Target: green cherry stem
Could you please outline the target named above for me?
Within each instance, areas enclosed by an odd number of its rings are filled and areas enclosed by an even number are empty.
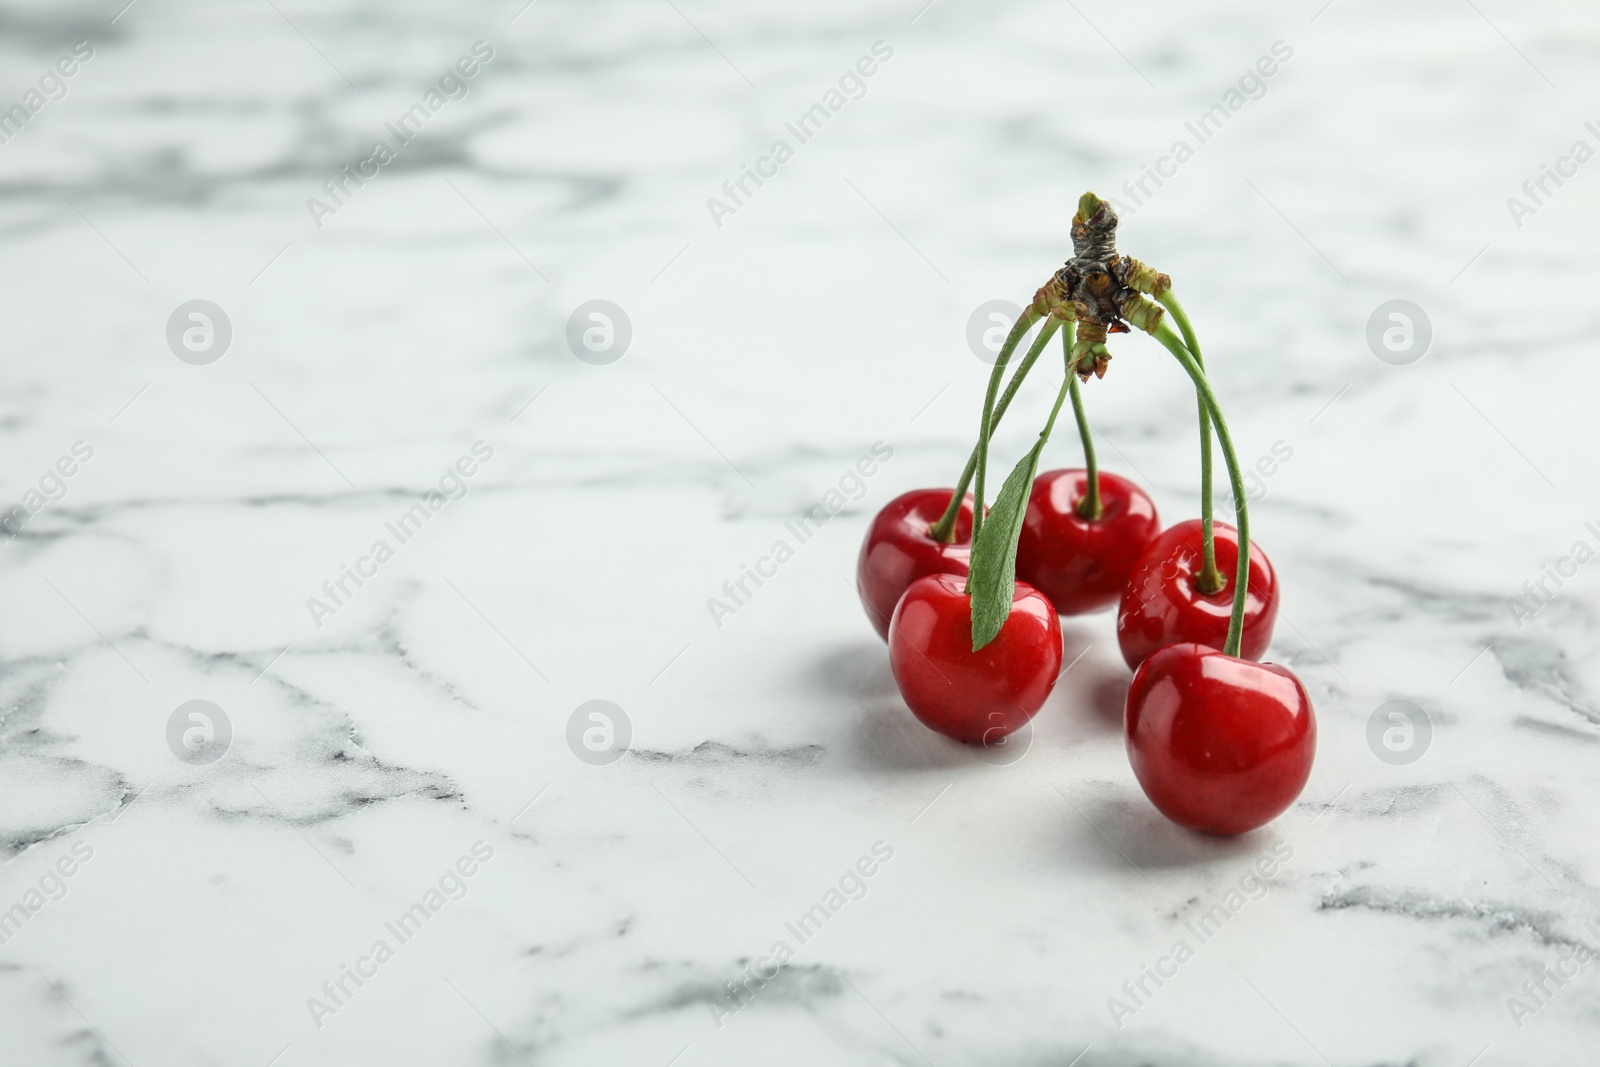
[[[986,403],[984,424],[989,434],[993,433],[1024,378],[1039,356],[1031,351],[1020,364],[997,404],[992,402],[993,392],[1005,365],[1020,341],[1042,316],[1030,307],[1025,310],[1009,334],[999,353],[991,376],[989,398]],[[960,507],[977,468],[981,449],[975,445],[945,512],[929,531],[933,540],[945,543],[954,542],[956,522]],[[974,536],[978,529],[975,516]],[[992,416],[989,407],[993,403]]]
[[[1041,448],[1048,440],[1062,408],[1069,395],[1076,398],[1078,391],[1076,387],[1077,376],[1069,371],[1054,403],[1052,410],[1040,435],[1037,447]],[[1075,332],[1075,322],[1067,321],[1064,335],[1067,345],[1067,350],[1070,354],[1072,339],[1071,335]],[[1075,404],[1075,410],[1079,406]]]
[[[1162,321],[1153,334],[1175,357],[1192,379],[1201,402],[1209,412],[1227,467],[1234,499],[1238,541],[1238,559],[1231,616],[1224,649],[1225,654],[1238,657],[1240,650],[1249,576],[1249,537],[1247,504],[1242,475],[1224,416],[1203,370],[1168,324]]]
[[[1050,437],[1060,412],[1069,394],[1069,382],[1076,380],[1070,372],[1060,388],[1049,416],[1034,445],[1019,464],[1018,470],[1027,470],[1030,479],[1038,464],[1038,459]],[[1064,320],[1070,334],[1075,326],[1073,320],[1051,315],[1045,324],[1031,354],[1035,355],[1043,349],[1055,331],[1061,327]],[[975,557],[973,566],[968,574],[963,591],[969,596],[975,596],[974,583],[982,566]],[[1014,562],[1018,538],[1021,528],[1020,522],[1013,527],[1009,545],[996,550],[1008,553]],[[974,614],[973,651],[977,652],[997,635],[998,629],[993,632],[980,645],[976,619]],[[1014,572],[1007,581],[1012,592],[1007,593],[1004,603],[1009,606],[1014,595]],[[975,522],[972,542],[975,554],[981,548]],[[1029,486],[1023,488],[1019,506],[1026,507]]]
[[[995,430],[994,408],[999,379],[1004,360],[999,358],[996,365],[996,371],[991,377],[984,409],[976,462],[975,498],[972,531],[972,538],[975,543],[981,528],[985,503],[985,482],[989,440]],[[1038,359],[1040,354],[1061,325],[1061,319],[1051,315],[1044,324],[1024,360],[1029,365]],[[960,496],[953,496],[952,503],[959,507]]]
[[[990,392],[986,401],[984,422],[981,430],[976,459],[976,479],[972,539],[975,544],[982,524],[985,503],[985,481],[989,441],[998,423],[994,415],[994,393],[998,376],[991,378]],[[1038,358],[1062,323],[1062,319],[1052,315],[1047,317],[1036,338],[1025,357],[1018,373],[1019,378],[1024,367],[1030,367]],[[952,503],[958,501],[960,497],[953,497]]]
[[[1085,496],[1077,505],[1076,510],[1079,516],[1088,521],[1098,521],[1103,515],[1096,458],[1090,429],[1082,402],[1079,379],[1072,362],[1072,348],[1074,341],[1075,323],[1069,323],[1062,336],[1067,365],[1067,381],[1075,418],[1084,450],[1087,488]]]
[[[1204,401],[1197,397],[1200,443],[1203,564],[1201,572],[1196,579],[1197,587],[1209,596],[1223,589],[1225,581],[1216,564],[1213,531],[1213,482],[1210,414]],[[1167,289],[1156,298],[1172,315],[1197,366],[1204,371],[1204,361],[1198,341],[1188,317],[1171,289]]]

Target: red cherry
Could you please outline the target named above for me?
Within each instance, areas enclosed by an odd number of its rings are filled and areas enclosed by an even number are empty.
[[[1125,740],[1135,776],[1153,804],[1167,817],[1186,828],[1229,836],[1255,829],[1281,814],[1300,794],[1309,777],[1316,746],[1316,723],[1307,691],[1287,668],[1235,658],[1203,644],[1185,643],[1166,646],[1145,660],[1133,678],[1126,701]]]
[[[1176,524],[1151,541],[1131,571],[1118,612],[1117,637],[1126,663],[1135,670],[1157,649],[1182,642],[1196,642],[1220,649],[1224,647],[1232,608],[1238,552],[1237,531],[1223,522],[1214,522],[1215,558],[1225,583],[1216,594],[1206,595],[1197,590],[1195,580],[1203,564],[1202,524],[1197,518]],[[1259,660],[1270,644],[1278,608],[1278,588],[1273,568],[1257,542],[1250,542],[1250,573],[1240,651],[1244,659]]]
[[[913,490],[893,499],[878,513],[864,540],[858,560],[857,591],[869,617],[880,636],[887,638],[893,612],[902,595],[913,582],[929,574],[948,573],[964,576],[968,574],[973,507],[971,494],[966,496],[956,518],[955,541],[945,544],[930,537],[929,528],[942,516],[954,492],[953,488]]]
[[[1149,496],[1135,484],[1115,474],[1099,472],[1101,517],[1092,521],[1081,516],[1076,508],[1089,487],[1087,473],[1084,469],[1062,469],[1039,474],[1033,485],[1017,552],[1016,575],[1045,594],[1061,614],[1072,615],[1101,610],[1116,604],[1143,549],[1160,532],[1157,511]]]
[[[907,589],[894,613],[889,636],[890,665],[903,698],[920,721],[937,732],[968,744],[992,743],[1023,726],[1036,714],[1052,690],[1061,669],[1062,641],[1059,619],[1051,603],[1040,593],[1021,581],[1015,584],[1012,609],[997,637],[977,652],[972,652],[971,599],[964,591],[964,577],[938,574],[920,578]]]

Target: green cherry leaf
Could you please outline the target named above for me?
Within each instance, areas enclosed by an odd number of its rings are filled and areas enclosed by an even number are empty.
[[[968,587],[971,601],[973,652],[979,651],[997,636],[1009,616],[1013,603],[1017,549],[1032,485],[1045,440],[1041,439],[1018,463],[1004,483],[972,546]]]

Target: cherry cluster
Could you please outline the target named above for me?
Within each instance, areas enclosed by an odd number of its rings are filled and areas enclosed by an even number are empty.
[[[956,488],[912,490],[885,505],[871,525],[859,556],[857,588],[868,616],[889,647],[891,669],[906,705],[923,724],[944,735],[974,745],[997,745],[1037,715],[1063,671],[1060,617],[1117,607],[1117,639],[1133,674],[1126,699],[1123,732],[1134,775],[1157,810],[1184,827],[1216,834],[1239,834],[1267,823],[1294,802],[1309,777],[1317,740],[1314,714],[1304,685],[1285,667],[1259,662],[1271,641],[1279,599],[1276,576],[1264,552],[1250,540],[1247,495],[1225,420],[1206,376],[1197,338],[1167,276],[1115,251],[1117,218],[1110,205],[1086,192],[1072,221],[1074,256],[1041,287],[1005,341],[988,384],[978,440]],[[1149,333],[1167,348],[1192,380],[1198,401],[1201,450],[1201,515],[1163,530],[1149,494],[1126,478],[1098,470],[1079,383],[1104,376],[1111,358],[1105,340],[1134,327]],[[1056,333],[1061,333],[1066,375],[1046,424],[991,503],[984,503],[989,440],[1019,387]],[[1041,454],[1068,397],[1080,432],[1086,466],[1037,473]],[[1221,448],[1233,490],[1236,526],[1212,521],[1212,436]],[[1040,331],[1003,389],[1010,357],[1037,324]]]

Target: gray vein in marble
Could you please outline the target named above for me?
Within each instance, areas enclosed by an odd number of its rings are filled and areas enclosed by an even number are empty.
[[[1566,652],[1548,640],[1531,637],[1502,636],[1491,640],[1492,653],[1501,666],[1507,680],[1521,689],[1565,708],[1590,724],[1600,725],[1600,711],[1594,707],[1583,688],[1571,675]]]
[[[1491,936],[1510,933],[1524,934],[1536,944],[1545,947],[1578,947],[1584,941],[1556,932],[1564,917],[1554,912],[1534,912],[1506,902],[1496,902],[1440,899],[1417,891],[1382,891],[1366,885],[1324,894],[1317,903],[1317,910],[1323,912],[1356,909],[1424,922],[1446,919],[1462,920],[1475,928],[1487,931]]]
[[[763,745],[756,738],[756,743],[748,743],[742,748],[714,740],[704,740],[690,749],[677,752],[665,752],[638,748],[630,750],[630,757],[652,763],[666,763],[695,769],[710,768],[737,763],[748,763],[779,768],[796,768],[814,765],[826,750],[822,746],[813,744],[786,748],[775,748]]]

